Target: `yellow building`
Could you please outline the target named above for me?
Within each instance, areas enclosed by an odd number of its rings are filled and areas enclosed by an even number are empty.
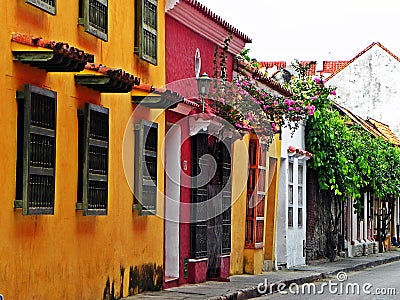
[[[161,141],[165,131],[163,110],[142,108],[136,119],[129,120],[137,102],[144,93],[143,86],[163,86],[165,81],[164,36],[164,1],[148,0],[83,0],[69,1],[47,0],[1,1],[2,18],[0,32],[2,77],[0,108],[3,114],[0,123],[2,130],[1,140],[0,173],[3,183],[0,235],[1,241],[0,276],[0,293],[7,299],[105,299],[127,296],[144,290],[160,288],[162,281],[163,249],[163,219],[152,215],[155,211],[159,215],[163,213],[163,196],[155,190],[164,191],[164,181],[160,166]],[[135,159],[142,164],[151,152],[151,164],[157,167],[152,174],[139,173],[140,168],[124,168],[124,164],[133,166]],[[145,206],[134,203],[132,189],[134,176],[137,192],[149,195]],[[138,132],[134,159],[133,148],[134,128]],[[140,121],[144,119],[153,120],[157,116],[156,123]],[[143,179],[148,174],[152,180]]]
[[[233,157],[233,171],[232,196],[233,200],[232,211],[232,245],[230,274],[258,274],[275,268],[275,251],[278,193],[280,172],[281,144],[280,136],[278,132],[270,145],[264,145],[260,143],[256,135],[245,135],[243,140],[235,142]],[[291,96],[291,92],[274,80],[260,74],[256,68],[251,67],[245,60],[238,58],[234,76],[251,75],[258,78],[257,85],[275,95]],[[248,174],[241,171],[248,168]],[[242,182],[247,182],[243,187]]]

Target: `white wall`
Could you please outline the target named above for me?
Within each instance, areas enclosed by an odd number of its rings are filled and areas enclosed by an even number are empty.
[[[305,149],[304,132],[304,125],[301,125],[292,137],[290,132],[287,128],[283,128],[282,133],[281,171],[278,195],[277,235],[276,236],[276,265],[286,263],[287,268],[305,264],[305,252],[302,250],[305,244],[306,232],[306,160],[290,157],[287,150],[290,145],[300,149]],[[289,162],[293,162],[293,227],[288,227],[288,188],[289,174],[288,170]],[[299,205],[298,201],[299,197],[298,192],[298,165],[303,164],[302,209],[302,226],[298,227],[298,211]]]
[[[166,185],[165,208],[165,277],[179,278],[179,242],[180,198],[180,178],[181,172],[180,159],[181,155],[180,151],[181,139],[181,127],[177,125],[172,125],[168,132],[165,139],[165,155]]]
[[[371,117],[390,126],[393,132],[400,136],[400,119],[399,115],[400,109],[400,62],[377,45],[375,45],[340,72],[329,80],[327,84],[337,87],[337,94],[340,98],[338,102],[356,114],[364,118]]]

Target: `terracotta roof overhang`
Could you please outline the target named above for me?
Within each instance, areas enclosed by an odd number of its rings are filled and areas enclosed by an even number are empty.
[[[105,67],[100,64],[86,64],[85,69],[97,72],[99,74],[75,74],[75,83],[81,85],[82,85],[102,93],[126,93],[131,91],[134,85],[140,85],[140,78],[134,76],[126,72],[121,69]]]
[[[389,126],[383,123],[378,121],[371,118],[364,119],[358,116],[353,113],[348,109],[342,106],[335,102],[333,104],[336,109],[344,115],[348,116],[352,120],[346,124],[353,125],[354,123],[358,124],[371,134],[377,137],[380,137],[392,143],[397,146],[400,146],[400,141],[396,135],[392,131]]]
[[[84,51],[74,47],[70,47],[69,44],[62,42],[57,42],[44,39],[40,37],[35,37],[20,33],[12,33],[12,41],[32,46],[38,49],[32,48],[32,50],[14,50],[12,51],[15,61],[30,65],[37,68],[46,70],[48,72],[78,72],[84,70],[86,63],[94,61],[94,55],[86,53]]]
[[[313,157],[313,154],[303,149],[298,148],[294,146],[289,146],[287,150],[289,156],[292,157],[300,159],[304,159],[307,160]]]
[[[132,96],[132,101],[133,103],[142,105],[149,108],[166,109],[172,109],[177,107],[179,103],[184,103],[184,97],[177,93],[167,89],[154,89],[152,86],[149,91],[151,94],[144,96]]]

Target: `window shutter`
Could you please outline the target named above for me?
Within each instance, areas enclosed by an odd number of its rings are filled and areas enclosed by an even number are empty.
[[[220,163],[219,167],[221,170],[222,195],[222,206],[223,210],[222,217],[222,254],[229,254],[231,251],[231,212],[232,196],[231,187],[232,189],[231,180],[231,159],[230,152],[227,146],[231,146],[231,141],[226,139],[225,143],[220,143],[219,161]]]
[[[137,8],[138,10],[137,18],[138,18],[137,26],[139,26],[139,36],[135,38],[139,38],[139,47],[138,52],[140,58],[152,64],[157,65],[157,23],[158,9],[157,0],[138,0],[140,3]]]
[[[107,215],[108,207],[108,160],[109,138],[109,109],[104,107],[86,103],[84,111],[83,136],[83,148],[82,159],[83,163],[82,186],[82,203],[83,215]]]
[[[53,15],[57,14],[56,13],[56,0],[25,0],[25,2],[37,7]]]
[[[52,91],[25,84],[25,89],[23,93],[18,93],[19,105],[19,118],[23,115],[22,127],[23,132],[18,135],[24,139],[19,139],[19,144],[22,148],[22,157],[17,158],[17,168],[23,171],[17,171],[20,175],[17,184],[17,199],[22,197],[22,204],[16,199],[16,207],[22,206],[24,215],[49,214],[54,214],[55,180],[56,137],[56,93]]]
[[[201,186],[199,182],[197,182],[197,175],[203,170],[207,169],[207,160],[201,157],[208,153],[208,135],[204,134],[199,134],[192,137],[192,183],[191,196],[192,200],[191,211],[191,222],[190,226],[191,244],[190,254],[192,258],[202,258],[207,257],[207,221],[203,221],[207,215],[207,206],[208,194],[207,185]],[[200,177],[199,180],[203,180]]]
[[[246,223],[245,246],[249,248],[259,248],[263,246],[264,228],[264,214],[266,191],[266,146],[262,144],[256,139],[251,139],[249,143],[249,175],[247,187],[247,198],[246,219]]]
[[[108,41],[108,0],[84,0],[84,8],[83,23],[85,31],[105,41]]]
[[[135,125],[135,154],[135,176],[134,180],[135,184],[134,201],[134,207],[139,208],[139,215],[152,215],[156,214],[157,202],[157,171],[158,149],[158,124],[145,120],[141,120],[140,123]]]

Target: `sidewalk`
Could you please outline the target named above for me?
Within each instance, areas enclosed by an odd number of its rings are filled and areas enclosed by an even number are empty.
[[[388,252],[355,258],[340,259],[334,262],[322,262],[314,263],[291,270],[285,270],[266,272],[259,275],[235,275],[230,277],[230,282],[223,282],[209,281],[199,284],[190,284],[164,290],[157,292],[148,292],[122,299],[128,300],[141,299],[164,299],[162,300],[205,299],[214,300],[247,299],[260,296],[257,290],[257,286],[266,282],[270,285],[276,286],[279,283],[283,283],[287,286],[294,282],[300,284],[326,278],[341,272],[348,272],[357,271],[387,263],[400,260],[400,251],[388,251]]]

